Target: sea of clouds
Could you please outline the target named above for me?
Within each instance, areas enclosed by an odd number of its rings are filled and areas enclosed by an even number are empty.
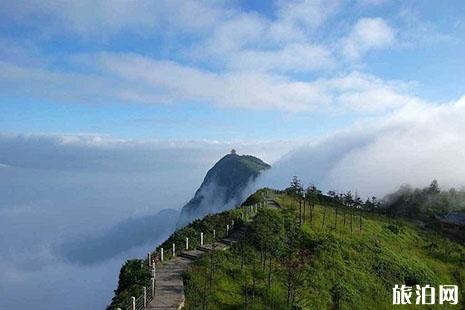
[[[102,309],[110,300],[117,285],[119,269],[126,259],[145,256],[147,252],[166,238],[175,227],[179,209],[194,195],[208,169],[220,158],[232,148],[231,144],[214,142],[182,141],[132,141],[111,139],[107,137],[64,135],[0,135],[0,273],[1,309]],[[270,143],[241,144],[242,151],[269,158],[278,156],[283,152]]]
[[[93,136],[19,135],[0,135],[0,264],[0,288],[4,297],[0,299],[0,308],[34,309],[50,309],[50,305],[64,309],[101,309],[108,303],[116,286],[120,266],[128,258],[141,257],[170,234],[176,223],[179,209],[192,197],[209,168],[234,146],[241,153],[253,154],[272,164],[273,168],[261,176],[248,192],[262,186],[285,188],[293,175],[299,176],[305,186],[314,183],[324,191],[331,189],[356,191],[363,197],[374,195],[381,197],[406,183],[416,186],[426,185],[434,178],[444,187],[460,187],[465,184],[465,168],[462,163],[465,153],[465,102],[463,98],[455,102],[441,105],[413,104],[392,112],[386,116],[366,119],[350,127],[304,143],[282,142],[264,142],[232,143],[182,141],[132,141]]]

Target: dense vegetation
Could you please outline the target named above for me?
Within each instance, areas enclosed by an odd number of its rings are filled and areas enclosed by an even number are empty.
[[[172,243],[176,243],[176,250],[177,256],[185,246],[185,238],[189,237],[189,248],[194,249],[200,247],[200,233],[204,232],[204,242],[209,243],[213,241],[213,230],[215,230],[217,239],[224,238],[226,234],[225,227],[234,219],[238,226],[243,224],[241,217],[242,209],[239,207],[231,210],[216,214],[211,214],[202,219],[197,220],[186,226],[177,230],[164,242],[157,247],[151,254],[152,258],[158,260],[161,247],[165,249],[164,257],[167,261],[171,256]],[[107,309],[115,309],[119,307],[123,309],[127,306],[131,296],[137,296],[141,295],[144,286],[148,287],[150,284],[151,273],[148,267],[148,258],[144,259],[132,259],[127,261],[120,270],[118,286],[111,303]],[[243,203],[241,207],[255,204],[261,200],[262,191],[258,191],[252,195]]]
[[[286,193],[298,199],[302,200],[307,196],[307,200],[316,201],[321,201],[333,206],[338,206],[351,212],[359,210],[367,212],[372,212],[385,215],[396,218],[406,218],[418,221],[428,225],[433,228],[437,222],[437,218],[443,216],[452,211],[465,212],[465,189],[458,190],[454,188],[444,191],[441,190],[437,181],[433,180],[430,185],[424,188],[414,188],[409,185],[403,185],[395,192],[387,195],[380,200],[373,196],[363,201],[356,193],[354,194],[350,191],[342,193],[329,190],[326,196],[314,186],[312,185],[305,189],[303,188],[299,179],[295,176],[291,182],[291,186],[285,190]]]
[[[461,211],[465,212],[465,191],[452,188],[446,191],[441,191],[437,181],[435,179],[429,186],[421,189],[412,187],[407,185],[402,186],[399,190],[385,197],[381,206],[382,211],[391,216],[401,216],[414,219],[427,220],[431,219],[438,215],[443,215],[451,211]]]
[[[406,187],[380,201],[373,197],[364,201],[355,194],[330,191],[326,195],[313,186],[303,189],[298,179],[294,177],[290,187],[283,191],[277,191],[275,199],[281,207],[277,209],[261,208],[251,223],[239,220],[242,210],[238,208],[217,214],[212,214],[178,230],[151,254],[156,259],[161,247],[165,248],[165,258],[169,259],[173,242],[178,252],[184,248],[185,237],[189,237],[191,249],[200,246],[200,232],[205,232],[205,243],[211,242],[213,229],[218,239],[225,235],[225,227],[233,218],[238,225],[244,225],[248,227],[245,237],[228,251],[212,252],[201,257],[185,275],[186,309],[392,309],[392,289],[395,284],[412,286],[429,284],[437,288],[440,284],[454,284],[459,286],[459,301],[465,297],[465,247],[444,237],[440,232],[409,218],[427,221],[445,212],[462,208],[464,192],[452,190],[443,193],[435,181],[426,189],[413,189]],[[130,297],[140,295],[143,286],[149,286],[150,273],[147,267],[147,260],[128,260],[121,269],[118,286],[109,309],[125,306]],[[253,205],[261,200],[264,189],[249,197],[242,205]]]
[[[281,205],[281,209],[261,209],[250,225],[246,237],[229,251],[211,253],[202,257],[185,275],[187,309],[385,309],[392,309],[392,289],[395,284],[420,285],[429,284],[436,287],[441,284],[457,284],[461,290],[459,300],[465,298],[465,247],[447,239],[431,230],[425,230],[406,220],[383,216],[343,202],[338,195],[325,195],[311,187],[306,194],[305,207],[299,187],[295,185],[276,196],[276,201]],[[369,200],[368,205],[378,205],[377,201]]]

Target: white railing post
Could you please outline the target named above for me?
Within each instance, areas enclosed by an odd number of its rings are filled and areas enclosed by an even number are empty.
[[[189,250],[189,239],[190,238],[186,237],[186,241],[185,245],[186,243],[185,247],[186,251]]]
[[[131,300],[132,310],[136,310],[135,296],[134,298],[132,295]]]
[[[226,233],[228,236],[229,232],[229,225],[226,225]]]
[[[160,255],[160,260],[163,261],[164,259],[164,250],[165,249],[161,248]]]
[[[152,277],[155,277],[156,271],[156,267],[154,263],[152,266],[152,272],[151,270],[152,274]]]
[[[173,243],[172,246],[172,256],[175,257],[176,255],[175,243]]]
[[[213,239],[216,240],[216,231],[217,230],[213,229]]]
[[[234,220],[231,220],[231,227],[234,228]]]
[[[143,304],[145,308],[147,305],[147,293],[145,285],[143,288]]]
[[[201,245],[202,247],[204,243],[204,237],[203,239],[204,235],[203,237],[203,232],[201,232],[201,237],[200,235],[201,239],[200,241]]]
[[[152,283],[151,288],[151,293],[152,299],[155,295],[155,277],[152,277],[151,280],[151,285]]]

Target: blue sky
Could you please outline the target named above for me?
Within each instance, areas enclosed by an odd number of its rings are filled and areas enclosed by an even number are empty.
[[[459,99],[465,92],[465,42],[464,3],[460,1],[387,1],[380,0],[330,1],[119,1],[111,3],[104,1],[17,1],[0,9],[0,62],[3,72],[0,76],[0,132],[34,134],[91,134],[132,139],[229,140],[311,139],[348,126],[360,120],[389,113],[412,103],[442,104]]]
[[[99,237],[119,229],[120,224],[144,219],[164,208],[179,209],[192,197],[210,167],[233,147],[241,154],[252,154],[272,164],[273,168],[260,178],[257,185],[284,188],[294,175],[300,176],[304,185],[314,184],[323,190],[350,190],[364,197],[383,196],[405,183],[422,187],[437,179],[442,189],[465,186],[465,40],[465,1],[314,0],[264,1],[234,0],[112,0],[16,0],[0,5],[0,235],[9,237],[0,239],[0,290],[7,298],[0,299],[1,309],[48,309],[50,303],[65,309],[102,309],[112,296],[121,262],[130,257],[141,256],[158,241],[131,249],[115,258],[105,257],[96,266],[77,266],[55,251],[64,242]],[[51,298],[46,305],[40,302],[45,295]],[[29,292],[27,300],[21,295],[25,291]]]

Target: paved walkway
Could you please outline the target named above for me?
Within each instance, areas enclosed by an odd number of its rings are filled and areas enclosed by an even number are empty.
[[[280,206],[275,200],[271,199],[267,199],[266,201],[267,203],[267,207],[271,208],[276,209],[280,208]]]
[[[224,250],[239,240],[245,232],[245,227],[241,227],[231,232],[230,236],[220,241],[213,244],[207,244],[197,250],[184,251],[180,256],[173,258],[159,266],[156,271],[155,286],[155,296],[154,298],[145,309],[171,310],[176,309],[180,309],[183,307],[185,298],[184,293],[183,278],[183,274],[189,265],[205,253],[215,248],[215,250]]]
[[[185,296],[184,297],[183,274],[189,265],[205,253],[213,249],[218,250],[225,250],[239,240],[245,234],[246,228],[243,226],[231,232],[230,236],[220,241],[213,244],[207,244],[201,247],[197,250],[184,251],[180,256],[173,258],[157,267],[155,282],[155,297],[145,309],[169,310],[180,309],[184,306]],[[281,208],[272,198],[267,198],[267,207],[272,208]]]

